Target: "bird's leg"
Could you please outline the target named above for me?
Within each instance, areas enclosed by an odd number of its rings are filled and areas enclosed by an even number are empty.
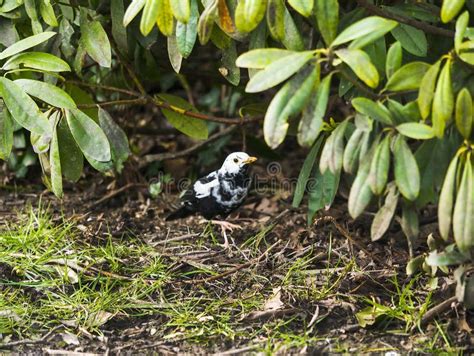
[[[224,242],[223,246],[226,250],[229,246],[228,238],[226,232],[226,231],[230,231],[231,232],[235,229],[241,229],[240,225],[233,224],[229,222],[220,220],[210,220],[211,223],[217,225],[221,226],[221,231],[224,238]]]

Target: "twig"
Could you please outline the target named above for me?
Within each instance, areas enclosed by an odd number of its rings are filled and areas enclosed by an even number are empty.
[[[189,239],[190,238],[196,237],[200,235],[201,234],[195,233],[191,233],[187,234],[171,238],[163,240],[158,241],[150,244],[151,245],[154,247],[158,245],[165,245],[171,242],[177,242]]]
[[[97,106],[106,107],[110,106],[123,105],[144,105],[148,103],[148,100],[144,98],[140,98],[136,99],[132,99],[116,100],[112,101],[102,102],[91,104],[79,104],[77,105],[79,109],[97,108]]]
[[[198,150],[204,146],[212,142],[233,132],[238,126],[231,126],[215,134],[206,140],[198,143],[184,150],[176,152],[171,152],[155,154],[151,154],[141,157],[139,164],[139,168],[142,168],[153,162],[158,161],[170,160],[186,156]]]
[[[143,184],[134,183],[130,183],[118,189],[111,192],[105,196],[91,204],[89,208],[91,209],[96,207],[124,192],[130,189],[135,187],[144,186]]]
[[[79,86],[98,89],[120,93],[126,94],[132,96],[140,97],[142,95],[138,92],[137,92],[121,88],[120,88],[109,86],[99,84],[87,83],[79,81],[72,80],[68,80],[67,83],[73,84],[77,86]]]
[[[254,345],[251,345],[240,348],[228,350],[227,351],[219,352],[212,355],[214,356],[218,356],[218,355],[222,356],[225,355],[229,355],[242,354],[260,347],[259,343]]]
[[[246,263],[237,266],[229,270],[224,272],[217,275],[195,280],[185,281],[182,283],[189,284],[199,284],[213,281],[224,278],[237,272],[242,269],[257,265],[264,257],[266,257],[271,250],[280,243],[280,239],[266,250],[258,257]]]
[[[421,325],[425,325],[429,322],[434,318],[450,308],[452,304],[458,301],[456,296],[454,296],[442,302],[428,310],[423,316],[420,323]]]
[[[424,31],[425,32],[452,38],[455,34],[454,31],[449,30],[442,28],[437,27],[426,23],[402,16],[396,14],[388,11],[386,11],[375,5],[371,4],[366,0],[357,0],[357,3],[362,7],[368,10],[372,14],[397,21],[414,27]]]
[[[34,340],[30,339],[27,339],[15,341],[3,344],[0,344],[0,349],[5,348],[10,348],[16,346],[28,344],[36,344],[44,342],[56,331],[59,329],[65,327],[62,325],[58,325],[52,329],[44,335],[39,339]]]

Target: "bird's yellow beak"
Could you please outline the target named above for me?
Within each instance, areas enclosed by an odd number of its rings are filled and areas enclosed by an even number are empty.
[[[256,160],[257,162],[257,158],[255,157],[250,157],[248,158],[244,161],[242,162],[245,164],[251,164],[255,162]]]

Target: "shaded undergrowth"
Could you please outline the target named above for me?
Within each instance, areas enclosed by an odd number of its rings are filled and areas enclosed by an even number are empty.
[[[377,268],[369,258],[352,252],[352,246],[329,229],[319,232],[319,240],[293,247],[282,233],[274,231],[275,224],[262,225],[257,231],[243,231],[228,251],[218,245],[219,237],[210,225],[195,233],[171,236],[165,241],[144,240],[135,232],[118,236],[88,229],[68,219],[52,215],[42,207],[24,211],[0,230],[0,348],[11,348],[10,343],[27,339],[31,341],[14,347],[27,348],[50,330],[57,330],[47,341],[61,348],[73,348],[83,344],[83,350],[114,351],[145,348],[168,349],[173,346],[182,351],[219,351],[231,349],[271,353],[293,350],[306,351],[316,350],[338,352],[403,350],[399,338],[409,339],[418,351],[455,350],[443,324],[437,323],[430,329],[422,329],[419,322],[431,303],[431,293],[422,289],[423,283],[401,277],[401,271]],[[354,350],[354,340],[361,342]]]

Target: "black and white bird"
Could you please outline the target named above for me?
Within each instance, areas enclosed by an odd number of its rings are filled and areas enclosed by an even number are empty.
[[[181,200],[181,205],[179,209],[169,215],[166,219],[168,221],[187,217],[194,214],[199,214],[208,220],[215,218],[224,219],[232,212],[238,208],[244,201],[248,194],[251,182],[249,174],[249,166],[258,159],[243,152],[235,152],[228,155],[220,169],[212,172],[196,181],[184,194]],[[227,236],[225,230],[231,230],[237,226],[222,220],[212,220],[212,222],[221,226],[225,241],[224,246],[228,246]]]

